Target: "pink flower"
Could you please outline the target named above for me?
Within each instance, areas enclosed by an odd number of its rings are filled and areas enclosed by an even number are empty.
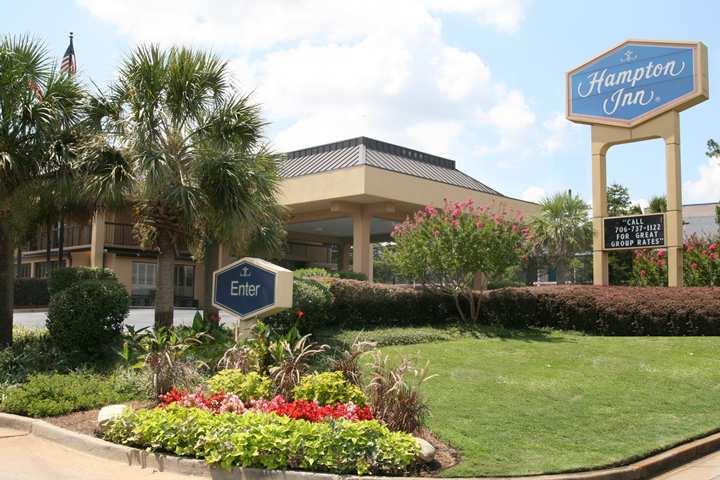
[[[698,266],[699,265],[695,262],[693,262],[691,263],[691,267],[693,270],[697,270]]]
[[[459,222],[456,220],[454,220],[450,223],[452,223],[453,228],[457,229],[459,226]]]
[[[434,230],[433,232],[433,236],[437,238],[441,235],[440,234],[439,230]]]
[[[718,246],[717,243],[713,243],[709,245],[708,250],[711,251],[711,252],[716,250]]]
[[[657,253],[657,257],[660,258],[664,258],[666,254],[665,250],[659,250]]]
[[[639,273],[641,278],[645,278],[647,274],[647,272],[643,269],[641,269]]]

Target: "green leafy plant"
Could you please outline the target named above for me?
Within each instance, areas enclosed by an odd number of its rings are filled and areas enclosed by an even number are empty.
[[[148,332],[139,340],[139,347],[143,353],[140,355],[141,363],[148,370],[153,393],[155,397],[167,393],[172,387],[183,388],[191,388],[199,382],[200,378],[197,372],[198,362],[190,362],[183,359],[184,355],[189,348],[202,343],[206,340],[212,340],[211,336],[203,332],[181,337],[174,329],[159,328]]]
[[[333,300],[333,296],[328,287],[314,279],[296,277],[293,282],[293,308],[264,319],[265,323],[280,331],[287,331],[294,326],[304,333],[309,333],[328,323],[330,319],[329,312]]]
[[[356,337],[349,349],[342,352],[330,361],[330,370],[334,372],[340,372],[346,381],[353,385],[359,386],[361,382],[361,368],[359,362],[361,356],[376,347],[377,343],[369,341],[363,341]]]
[[[299,382],[301,378],[309,369],[310,363],[315,356],[324,352],[330,347],[310,342],[310,334],[300,337],[297,329],[293,328],[286,337],[273,342],[269,347],[269,352],[272,359],[272,366],[268,369],[277,392],[287,396]]]
[[[117,403],[141,397],[142,393],[133,378],[121,375],[113,375],[106,377],[95,374],[77,372],[66,374],[36,374],[29,377],[27,382],[19,386],[7,390],[5,399],[0,406],[3,411],[16,414],[34,417],[42,417],[63,415],[75,411],[87,410],[112,403]]]
[[[98,357],[110,351],[110,347],[120,339],[123,323],[129,311],[130,299],[126,290],[116,279],[100,280],[85,280],[75,284],[57,293],[52,297],[49,305],[46,325],[51,339],[59,349],[69,355],[81,358]]]
[[[429,409],[420,392],[421,385],[432,377],[428,372],[428,364],[420,368],[404,357],[395,367],[390,365],[387,356],[383,355],[380,351],[376,351],[371,363],[371,378],[366,388],[367,395],[375,417],[383,421],[392,431],[416,432],[423,425]]]
[[[252,399],[262,399],[270,397],[272,384],[271,379],[256,372],[252,372],[246,373],[241,370],[235,369],[227,369],[219,372],[211,377],[207,382],[209,388],[212,393],[217,393],[221,392],[234,394],[238,396],[243,402],[247,402]]]
[[[63,268],[55,269],[51,271],[47,280],[47,286],[50,297],[78,283],[88,280],[96,280],[100,281],[105,280],[118,281],[117,275],[112,270],[104,268],[76,267]]]
[[[367,399],[364,393],[358,386],[351,383],[346,380],[342,372],[336,371],[332,372],[315,373],[311,375],[305,376],[293,390],[293,395],[296,400],[301,400],[316,401],[321,405],[328,405],[352,402],[359,406],[363,406],[367,403]]]
[[[403,474],[413,465],[419,450],[413,437],[404,433],[392,432],[378,421],[358,421],[310,422],[267,413],[248,412],[242,415],[231,413],[216,414],[204,410],[171,405],[163,409],[140,410],[112,421],[103,433],[107,440],[127,445],[204,459],[206,463],[228,469],[234,467],[305,470],[343,474]]]

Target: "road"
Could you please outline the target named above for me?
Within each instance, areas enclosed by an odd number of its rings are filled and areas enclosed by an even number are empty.
[[[19,311],[15,310],[13,318],[14,324],[31,328],[37,328],[44,327],[46,318],[46,312],[35,312]],[[131,325],[137,329],[153,325],[154,313],[154,309],[148,308],[131,309],[125,325]],[[175,325],[191,325],[196,310],[192,309],[176,309],[174,313],[174,321]],[[234,321],[232,317],[221,313],[221,323],[231,323]]]
[[[187,480],[199,477],[192,477],[164,472],[158,472],[151,469],[142,469],[136,466],[129,466],[123,463],[104,459],[66,448],[59,444],[45,440],[23,432],[0,428],[0,479],[5,480],[166,480]]]

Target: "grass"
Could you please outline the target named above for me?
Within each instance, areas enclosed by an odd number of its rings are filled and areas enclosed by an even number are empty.
[[[720,360],[717,337],[597,337],[555,332],[520,331],[499,336],[466,335],[449,341],[382,348],[393,358],[407,356],[430,362],[432,373],[439,374],[424,385],[431,410],[429,426],[439,437],[459,450],[462,462],[443,473],[447,476],[513,475],[580,470],[627,462],[720,428]]]

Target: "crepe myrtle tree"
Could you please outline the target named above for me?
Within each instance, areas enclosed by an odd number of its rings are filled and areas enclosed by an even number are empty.
[[[478,319],[480,312],[480,299],[473,292],[473,285],[476,274],[482,277],[480,288],[484,288],[488,281],[501,275],[509,268],[519,264],[529,238],[529,229],[523,225],[521,213],[512,216],[497,207],[476,207],[471,199],[465,202],[446,202],[443,208],[426,207],[396,226],[392,234],[395,245],[386,252],[386,258],[398,275],[420,282],[427,288],[439,290],[452,296],[462,321]]]
[[[13,246],[18,237],[15,227],[18,223],[12,205],[18,196],[25,194],[40,180],[55,175],[59,165],[67,158],[62,133],[69,130],[80,120],[85,92],[73,76],[58,71],[54,66],[54,61],[42,42],[25,36],[15,37],[0,37],[0,347],[12,343],[13,287],[14,275]]]
[[[274,204],[277,184],[274,156],[264,145],[262,131],[265,125],[261,118],[260,109],[233,87],[227,63],[212,54],[198,50],[176,47],[165,49],[153,45],[139,47],[125,59],[108,94],[94,97],[90,116],[102,132],[87,149],[88,187],[99,195],[101,204],[108,208],[131,208],[135,219],[134,232],[144,247],[158,249],[158,268],[155,313],[155,328],[173,325],[174,284],[173,280],[175,260],[179,250],[186,249],[199,256],[208,245],[225,239],[217,231],[219,218],[233,218],[229,225],[242,221],[255,222],[254,216]]]

